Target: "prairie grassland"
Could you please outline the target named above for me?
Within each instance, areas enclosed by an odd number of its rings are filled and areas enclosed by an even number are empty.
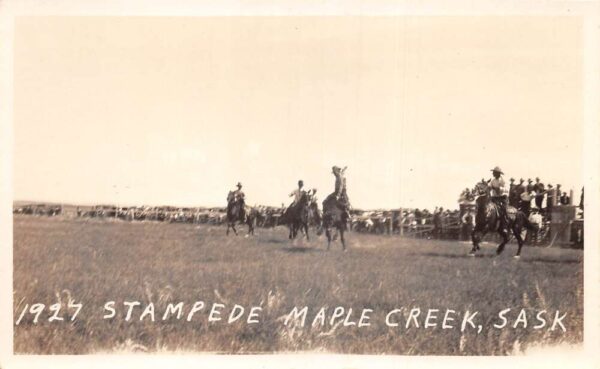
[[[310,351],[343,353],[396,354],[502,355],[520,352],[531,346],[554,344],[580,344],[583,338],[583,253],[578,250],[524,247],[521,260],[512,259],[516,247],[510,244],[504,254],[495,258],[493,245],[484,245],[481,257],[466,257],[470,245],[452,241],[432,241],[348,233],[349,252],[343,253],[338,242],[327,253],[324,238],[312,237],[311,241],[289,243],[286,228],[258,229],[255,237],[225,236],[225,227],[53,218],[14,216],[14,352],[19,353],[50,354],[80,354],[123,351],[168,352],[182,351],[232,353]],[[221,315],[225,320],[235,304],[245,307],[245,315],[252,306],[261,306],[260,323],[247,325],[246,316],[233,323],[207,321],[212,303],[224,304]],[[369,327],[344,326],[340,318],[330,325],[331,312],[338,306],[354,310],[349,321],[357,321],[363,309],[371,309]],[[184,302],[183,318],[161,320],[167,304]],[[309,307],[305,326],[301,326],[300,319],[284,319],[294,306]],[[42,302],[46,307],[35,324],[31,312],[20,317],[23,307]],[[475,320],[482,330],[460,327],[466,310],[479,312]],[[550,328],[556,310],[567,314],[563,321],[566,331]],[[311,324],[320,307],[326,307],[328,321],[324,326]],[[453,328],[443,330],[442,321],[447,308],[455,311]],[[405,327],[409,310],[419,307],[418,326]],[[541,329],[534,329],[536,312],[547,310],[547,324]],[[202,301],[207,305],[187,322],[186,317],[194,301]],[[423,326],[428,309],[439,309],[433,328]],[[387,312],[402,308],[393,320],[401,323],[397,328],[385,325]],[[115,301],[116,317],[104,320],[106,301]],[[147,314],[140,322],[141,313],[151,301],[156,310],[154,323]],[[60,304],[59,315],[64,321],[49,321],[51,304]],[[140,301],[128,321],[123,301]],[[507,325],[501,329],[493,328],[499,322],[498,313],[508,308]],[[75,310],[68,307],[68,300],[84,305],[75,320],[68,320]],[[528,320],[527,329],[516,318],[522,308]]]

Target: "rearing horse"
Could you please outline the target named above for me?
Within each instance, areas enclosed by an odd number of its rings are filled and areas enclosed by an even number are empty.
[[[531,223],[523,212],[511,206],[507,206],[507,213],[508,221],[502,217],[497,205],[491,201],[491,187],[486,182],[479,182],[474,188],[473,193],[477,195],[476,202],[476,206],[477,210],[475,220],[475,227],[471,235],[473,246],[469,254],[473,256],[480,248],[479,244],[487,232],[497,232],[502,236],[502,241],[498,246],[496,253],[497,255],[503,252],[505,246],[509,241],[509,235],[512,230],[518,244],[518,249],[515,258],[519,258],[524,241],[521,235],[521,231],[525,228],[532,230],[536,230],[537,226]]]
[[[322,226],[325,231],[327,238],[327,250],[329,250],[332,238],[332,228],[337,229],[339,235],[343,250],[346,251],[346,245],[344,235],[344,233],[347,229],[347,224],[349,220],[335,197],[330,195],[323,202],[323,213]]]

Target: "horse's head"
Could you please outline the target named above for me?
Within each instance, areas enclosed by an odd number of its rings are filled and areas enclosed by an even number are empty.
[[[488,182],[482,181],[483,182],[478,182],[473,189],[472,194],[474,195],[476,199],[475,200],[478,205],[482,205],[488,202],[490,198],[491,188],[489,185],[489,180]]]
[[[490,187],[488,182],[478,182],[474,187],[472,191],[472,194],[476,197],[489,196],[491,191],[491,187]]]
[[[299,205],[304,206],[308,204],[309,204],[310,200],[311,200],[312,196],[310,191],[306,192],[302,192],[302,194],[298,202]]]

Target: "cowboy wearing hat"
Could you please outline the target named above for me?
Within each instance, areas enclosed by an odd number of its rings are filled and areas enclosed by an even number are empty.
[[[510,182],[508,196],[508,202],[510,206],[514,206],[516,207],[518,203],[518,195],[516,194],[517,190],[517,184],[515,184],[515,180],[514,178],[510,178]]]
[[[528,182],[526,189],[529,193],[533,192],[535,190],[534,186],[535,187],[531,178],[528,178],[527,182]]]
[[[228,210],[230,210],[234,203],[241,202],[242,206],[241,207],[241,219],[246,219],[245,208],[245,195],[243,191],[242,190],[242,185],[240,181],[236,184],[237,189],[230,192],[230,196],[228,198]]]
[[[542,208],[542,204],[545,196],[545,188],[544,184],[540,182],[540,178],[536,176],[535,181],[534,187],[535,197],[535,203],[539,210],[540,209]]]
[[[237,190],[235,190],[232,192],[234,197],[234,201],[245,200],[245,195],[243,191],[242,190],[242,186],[241,182],[238,182],[236,186],[237,188]]]
[[[491,170],[494,178],[490,179],[491,195],[491,199],[498,207],[501,216],[508,224],[507,208],[506,210],[507,205],[506,203],[507,197],[504,179],[502,177],[503,173],[500,167],[496,166],[495,168]]]

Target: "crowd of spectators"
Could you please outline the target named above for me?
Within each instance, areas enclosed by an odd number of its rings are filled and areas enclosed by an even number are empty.
[[[528,217],[529,221],[537,225],[539,230],[547,230],[548,226],[552,219],[552,215],[554,207],[561,206],[576,205],[580,209],[579,218],[583,217],[584,191],[582,187],[578,205],[572,198],[570,194],[563,190],[561,184],[549,184],[545,185],[539,178],[535,178],[535,181],[530,178],[526,181],[521,177],[517,183],[514,178],[510,178],[508,188],[508,205],[524,212]],[[475,195],[469,188],[465,188],[460,195],[459,202],[461,209],[461,222],[463,230],[461,233],[463,238],[471,232],[474,226],[475,210]],[[527,234],[532,238],[529,240],[535,244],[540,236],[540,232],[531,232]]]
[[[475,224],[475,195],[471,189],[465,188],[459,196],[459,209],[452,210],[437,206],[433,211],[422,208],[395,210],[387,210],[369,211],[353,210],[350,227],[357,232],[384,234],[400,234],[425,238],[469,240]],[[94,206],[86,209],[76,206],[76,217],[90,217],[113,218],[127,220],[152,220],[174,222],[221,224],[225,220],[225,208],[196,208],[156,207],[141,206],[135,207],[120,207],[112,206]],[[537,224],[541,230],[550,222],[553,207],[558,206],[573,205],[573,201],[560,184],[543,184],[539,178],[525,180],[521,178],[518,182],[510,178],[508,188],[508,204],[526,213],[530,221]],[[281,207],[255,206],[258,227],[273,227],[279,224],[279,219],[286,207],[283,203]],[[38,204],[22,206],[14,209],[15,213],[42,215],[57,215],[62,213],[62,206],[52,207]],[[583,211],[583,190],[582,188],[578,207]]]
[[[567,192],[563,191],[561,184],[549,184],[545,185],[541,182],[539,177],[535,177],[535,183],[531,178],[527,179],[527,184],[522,177],[517,183],[514,178],[510,178],[508,189],[508,204],[522,211],[529,216],[534,210],[540,213],[545,219],[551,217],[552,208],[555,206],[574,205],[574,201]],[[459,204],[470,204],[474,202],[475,196],[469,188],[466,188],[461,194],[459,198]],[[580,196],[579,208],[583,211],[583,187]]]

